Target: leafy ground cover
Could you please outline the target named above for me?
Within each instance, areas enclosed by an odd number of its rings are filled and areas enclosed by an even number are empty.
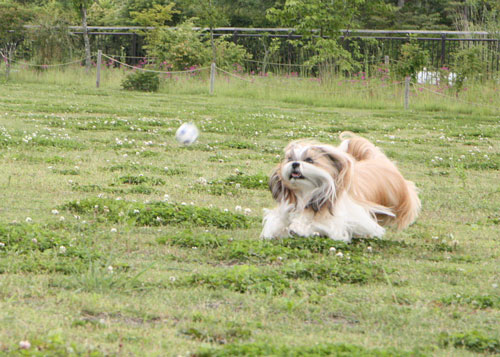
[[[498,353],[500,309],[499,239],[500,205],[500,125],[498,111],[430,98],[405,111],[393,100],[396,92],[355,95],[346,89],[346,98],[317,96],[305,91],[274,93],[271,86],[253,90],[246,84],[221,80],[215,96],[206,95],[206,83],[194,77],[195,84],[163,84],[158,93],[150,94],[120,91],[118,82],[105,70],[101,90],[93,89],[91,81],[67,74],[29,78],[21,73],[0,88],[0,355],[93,355],[300,356],[347,355],[370,356],[468,355]],[[320,237],[259,241],[262,208],[274,205],[265,181],[289,140],[305,137],[336,144],[339,130],[353,130],[377,143],[419,187],[424,209],[417,222],[402,233],[390,229],[383,240],[358,239],[349,245]],[[179,147],[174,137],[175,130],[184,121],[194,121],[202,131],[198,141],[190,147]],[[499,90],[487,87],[484,94]],[[287,88],[281,80],[273,84]]]

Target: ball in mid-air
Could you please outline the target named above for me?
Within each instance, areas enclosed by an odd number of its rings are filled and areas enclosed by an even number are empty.
[[[181,144],[186,145],[190,145],[194,143],[196,141],[199,134],[198,128],[192,123],[184,123],[177,129],[176,134],[176,140]]]

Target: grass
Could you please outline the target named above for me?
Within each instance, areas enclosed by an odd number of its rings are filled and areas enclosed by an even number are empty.
[[[500,204],[500,136],[498,116],[498,84],[472,85],[457,99],[489,105],[475,106],[414,89],[409,110],[403,111],[401,87],[375,79],[363,83],[340,80],[325,82],[285,78],[252,78],[253,84],[218,75],[215,95],[208,96],[208,81],[204,76],[163,81],[158,94],[121,91],[122,71],[103,69],[100,89],[95,89],[95,77],[83,75],[79,69],[33,73],[18,67],[9,82],[0,82],[0,320],[0,355],[67,355],[328,356],[467,356],[498,353],[500,306],[498,233]],[[336,144],[339,131],[351,130],[376,142],[399,165],[406,178],[417,182],[424,209],[416,223],[401,233],[390,228],[383,240],[360,238],[349,244],[318,237],[260,241],[262,209],[274,206],[266,178],[282,157],[282,150],[290,140],[305,138]],[[196,144],[180,147],[173,136],[180,123],[194,121],[202,132]],[[19,341],[30,341],[30,349],[21,349]]]

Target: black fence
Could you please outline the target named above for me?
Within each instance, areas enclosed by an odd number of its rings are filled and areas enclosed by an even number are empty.
[[[454,53],[461,49],[482,44],[483,60],[487,65],[487,72],[492,73],[500,72],[500,40],[492,37],[486,32],[428,31],[398,30],[394,31],[376,30],[343,30],[340,40],[344,48],[350,51],[358,62],[383,62],[386,55],[392,60],[399,60],[401,53],[401,46],[412,39],[417,41],[424,50],[428,51],[430,58],[429,67],[436,68],[447,66],[452,62]],[[300,44],[301,35],[296,33],[294,29],[282,28],[215,28],[214,37],[226,36],[228,40],[241,45],[251,54],[253,61],[247,62],[247,69],[257,71],[262,68],[262,63],[266,47],[271,39],[277,39],[280,43],[279,50],[266,60],[277,65],[287,66],[288,71],[297,71],[313,54]],[[144,27],[88,27],[93,52],[100,48],[104,53],[119,56],[130,64],[134,64],[147,55],[144,46],[145,32],[152,29]],[[77,35],[82,34],[80,27],[71,27],[70,30]],[[208,36],[208,29],[197,28],[203,35]]]

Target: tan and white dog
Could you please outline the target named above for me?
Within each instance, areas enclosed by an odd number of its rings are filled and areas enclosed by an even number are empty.
[[[292,236],[325,236],[337,240],[350,242],[353,236],[368,237],[380,237],[386,232],[382,226],[394,224],[400,229],[407,227],[416,219],[421,207],[416,188],[413,182],[405,180],[393,162],[378,148],[368,140],[345,131],[339,136],[343,140],[339,147],[302,140],[291,142],[285,149],[285,160],[276,167],[270,178],[269,184],[273,197],[279,203],[276,208],[265,212],[261,237],[268,239]]]

